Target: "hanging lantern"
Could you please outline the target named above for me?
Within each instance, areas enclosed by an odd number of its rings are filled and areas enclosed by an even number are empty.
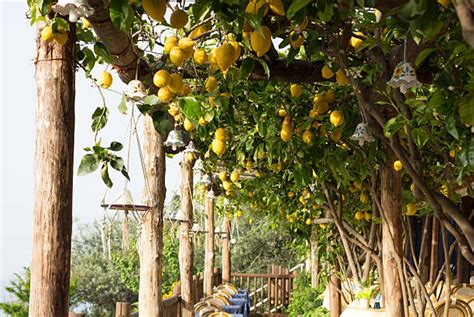
[[[52,8],[54,12],[64,16],[69,16],[69,21],[73,23],[77,22],[80,17],[87,17],[91,16],[94,12],[94,8],[90,6],[87,0],[59,0]]]
[[[141,81],[137,80],[133,80],[128,83],[126,91],[124,93],[126,97],[132,101],[140,101],[145,97],[147,96],[146,91],[146,89],[144,85]]]
[[[351,137],[352,140],[358,141],[360,146],[363,146],[365,142],[370,142],[374,141],[374,139],[368,130],[368,127],[366,123],[362,122],[357,125],[357,126],[354,133]]]
[[[421,86],[421,83],[417,80],[415,71],[411,63],[405,61],[399,63],[395,68],[392,77],[388,83],[391,87],[396,88],[400,88],[401,93],[406,93],[409,88]]]
[[[175,129],[169,132],[167,139],[164,143],[165,146],[169,146],[170,147],[175,151],[179,148],[181,148],[185,145],[182,139],[181,135],[178,130]]]

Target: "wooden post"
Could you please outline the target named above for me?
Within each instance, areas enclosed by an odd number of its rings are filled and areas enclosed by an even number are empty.
[[[429,272],[429,278],[431,285],[433,285],[436,279],[438,273],[439,249],[439,222],[437,218],[433,217],[432,229],[431,242],[430,267]]]
[[[340,291],[341,287],[341,282],[337,275],[338,267],[337,263],[335,267],[336,268],[334,268],[330,278],[329,285],[330,307],[330,316],[333,317],[339,317],[341,313],[341,295]]]
[[[382,211],[386,217],[382,223],[382,230],[383,264],[385,311],[387,316],[403,316],[404,314],[402,290],[402,286],[399,277],[399,268],[397,262],[397,257],[401,259],[403,255],[402,242],[403,233],[402,222],[402,207],[401,184],[401,172],[394,171],[393,164],[396,158],[392,151],[389,148],[386,152],[386,163],[382,166],[381,173],[381,199]],[[393,238],[393,244],[390,242]]]
[[[311,266],[311,285],[313,288],[317,287],[318,281],[319,267],[318,258],[318,254],[317,252],[318,246],[316,225],[312,224],[312,232],[310,242],[310,256],[311,262],[310,260]]]
[[[68,317],[86,317],[86,315],[82,313],[69,312]]]
[[[223,283],[228,282],[230,282],[231,278],[231,264],[230,241],[230,219],[226,216],[225,215],[223,222],[223,233],[224,231],[222,238],[222,281]]]
[[[61,317],[68,316],[69,303],[70,262],[71,246],[74,142],[75,114],[75,47],[76,41],[75,24],[70,24],[67,43],[61,46],[53,41],[46,43],[41,38],[41,29],[37,28],[37,45],[35,63],[36,69],[35,78],[36,82],[37,106],[36,120],[35,189],[33,239],[33,250],[31,268],[31,281],[29,311],[29,316],[54,316]]]
[[[166,192],[165,181],[166,164],[165,159],[165,151],[163,145],[165,137],[157,132],[154,127],[151,116],[144,116],[144,142],[145,172],[146,176],[144,194],[144,203],[152,208],[145,215],[140,230],[140,234],[138,242],[138,248],[140,259],[139,309],[140,316],[162,316],[162,264],[163,242],[163,209]]]
[[[131,315],[131,304],[128,302],[117,302],[116,304],[115,317],[130,317]]]
[[[179,258],[180,274],[181,288],[182,310],[182,317],[189,317],[193,316],[193,307],[194,303],[193,294],[193,243],[191,233],[193,218],[192,192],[193,180],[193,172],[192,168],[194,163],[194,159],[190,160],[188,155],[184,153],[181,165],[182,182],[181,183],[181,206],[185,221],[180,222],[179,235]]]
[[[205,201],[206,203],[207,222],[206,245],[205,254],[204,277],[204,295],[208,296],[212,295],[214,283],[213,281],[214,277],[214,265],[215,255],[214,250],[215,246],[214,231],[214,192],[211,190],[207,192]]]

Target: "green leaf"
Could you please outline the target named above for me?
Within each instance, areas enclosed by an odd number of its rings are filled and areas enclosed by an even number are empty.
[[[417,66],[421,65],[426,58],[433,52],[437,50],[434,48],[427,48],[420,52],[416,59],[415,64]]]
[[[103,43],[99,42],[96,42],[94,46],[94,52],[97,56],[101,58],[107,63],[112,63],[112,59],[106,47]]]
[[[51,7],[51,0],[36,0],[36,4],[39,9],[42,16],[46,16],[49,12]]]
[[[324,9],[318,11],[318,16],[323,22],[327,22],[331,20],[333,15],[333,2],[331,1],[327,1],[329,2],[326,2]]]
[[[389,138],[393,136],[396,132],[402,128],[406,122],[403,117],[399,116],[392,118],[388,121],[384,127],[384,135]]]
[[[118,171],[121,172],[124,167],[124,162],[122,158],[120,157],[115,157],[110,161],[112,168],[113,168]]]
[[[153,106],[159,104],[160,102],[160,100],[157,95],[147,95],[143,100],[143,102],[144,104]]]
[[[120,104],[118,106],[118,110],[123,114],[127,114],[127,109],[128,111],[127,106],[126,98],[123,94]]]
[[[460,105],[459,108],[459,112],[460,118],[464,124],[471,126],[473,126],[474,124],[474,98],[470,95],[466,97]]]
[[[189,96],[191,97],[184,97],[180,99],[180,104],[182,112],[184,113],[187,118],[197,121],[202,116],[201,105],[200,101],[197,98]]]
[[[105,162],[102,166],[101,171],[101,177],[104,183],[110,188],[114,185],[113,184],[110,178],[108,171],[108,166]]]
[[[93,154],[87,154],[85,155],[84,155],[80,163],[78,170],[78,175],[81,176],[89,174],[98,169],[99,163],[97,156]]]
[[[162,135],[166,135],[168,132],[170,127],[167,113],[160,111],[154,111],[152,115],[153,123],[156,131]]]
[[[257,60],[262,66],[264,70],[264,71],[268,78],[270,77],[270,71],[269,67],[267,63],[264,59],[260,58],[256,58]]]
[[[108,120],[108,116],[109,112],[107,107],[103,106],[104,107],[97,107],[92,116],[92,123],[91,127],[93,132],[95,133],[101,130],[106,124]]]
[[[446,119],[445,124],[447,130],[456,140],[459,138],[458,131],[457,131],[455,119],[452,117],[450,117]]]
[[[124,32],[128,32],[132,24],[133,20],[133,10],[129,4],[127,0],[112,0],[110,4],[110,17],[114,25]]]
[[[419,148],[422,148],[427,142],[429,138],[429,133],[425,128],[421,127],[419,128],[413,128],[411,131],[411,136],[412,136],[415,143]]]
[[[253,70],[255,66],[255,61],[251,58],[247,57],[249,58],[245,58],[242,63],[240,69],[240,74],[239,79],[241,80],[245,80],[250,75]]]
[[[112,151],[119,151],[123,149],[123,145],[121,143],[114,141],[112,141],[108,149]]]
[[[287,11],[287,17],[290,18],[294,16],[297,12],[303,8],[308,4],[311,3],[311,0],[295,0],[294,2],[293,0]]]

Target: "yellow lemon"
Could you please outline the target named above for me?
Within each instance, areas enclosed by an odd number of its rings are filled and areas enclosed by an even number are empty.
[[[355,213],[354,218],[357,220],[362,220],[364,217],[364,212],[360,211],[359,211]]]
[[[368,195],[365,193],[361,193],[359,198],[361,203],[366,204],[368,203]]]
[[[174,103],[173,103],[169,105],[168,112],[170,115],[174,117],[180,114],[180,110],[179,106],[178,106]]]
[[[337,127],[341,126],[344,122],[344,115],[341,111],[337,110],[330,113],[330,122],[336,127]]]
[[[213,48],[210,52],[208,56],[209,63],[212,65],[216,65],[217,67],[216,53],[217,47]]]
[[[323,99],[328,103],[333,103],[336,99],[336,95],[334,90],[331,89],[324,93]]]
[[[168,87],[172,93],[180,93],[182,92],[183,84],[182,78],[179,74],[175,73],[174,73],[170,75],[170,81]]]
[[[184,125],[184,129],[189,132],[195,129],[195,127],[193,123],[187,118],[186,118],[183,125]]]
[[[205,63],[207,58],[206,51],[205,53],[204,49],[200,48],[201,49],[198,49],[194,52],[193,57],[194,61],[198,64],[201,65]]]
[[[320,228],[322,229],[326,229],[327,228],[327,224],[319,224]]]
[[[406,215],[409,216],[414,216],[416,214],[417,210],[417,208],[415,204],[411,203],[410,203],[406,205]]]
[[[218,128],[215,132],[215,138],[218,140],[225,142],[227,138],[227,131],[223,128]]]
[[[99,85],[104,88],[108,88],[111,86],[112,82],[113,81],[112,76],[109,72],[105,71],[103,71],[99,74],[98,83]]]
[[[249,14],[256,15],[257,15],[261,7],[265,5],[265,1],[263,0],[252,0],[247,4],[245,12]],[[264,16],[265,15],[266,15],[268,11],[268,8],[265,8]]]
[[[372,213],[367,211],[365,212],[364,213],[364,218],[366,221],[370,221],[372,218]]]
[[[206,118],[200,117],[199,118],[198,122],[200,126],[205,126],[208,122],[204,119]]]
[[[192,39],[194,39],[200,36],[206,32],[210,30],[210,28],[208,24],[204,24],[197,27],[189,34],[189,37]]]
[[[43,41],[48,42],[52,41],[54,39],[54,35],[52,27],[49,25],[48,25],[44,27],[41,32],[41,37]]]
[[[209,76],[205,81],[205,87],[206,91],[210,93],[214,91],[216,89],[218,81],[217,81],[216,77],[213,76]]]
[[[189,51],[193,49],[195,44],[193,40],[192,39],[188,37],[184,37],[179,40],[178,43],[179,48],[183,50],[184,51]]]
[[[226,180],[227,180],[227,173],[225,171],[221,171],[219,174],[219,178],[222,182]]]
[[[292,84],[290,87],[291,96],[296,98],[300,97],[302,93],[302,89],[301,85],[297,84]]]
[[[174,95],[172,91],[167,86],[159,89],[157,95],[161,102],[168,103],[171,101]]]
[[[292,131],[291,127],[287,125],[283,125],[281,131],[280,130],[280,135],[281,139],[285,142],[287,142],[291,139],[292,135]]]
[[[238,171],[234,170],[231,174],[230,176],[230,180],[234,183],[238,182],[239,178],[239,174]]]
[[[233,47],[234,51],[233,63],[239,59],[241,52],[241,47],[239,43],[234,40],[227,42]]]
[[[253,167],[253,165],[252,161],[247,161],[245,165],[245,167],[247,171],[251,171]]]
[[[173,28],[180,29],[184,27],[187,24],[188,20],[188,16],[186,12],[180,9],[177,9],[171,14],[170,19],[170,24]]]
[[[182,87],[182,89],[180,93],[181,95],[186,96],[190,93],[192,89],[190,85],[188,83],[184,83]]]
[[[306,218],[306,225],[311,225],[312,223],[312,219],[308,218],[307,220]]]
[[[184,51],[177,46],[174,46],[171,50],[169,54],[170,61],[175,65],[177,66],[181,66],[184,62],[186,58],[185,53]]]
[[[270,29],[266,26],[262,26],[261,29],[262,34],[261,34],[255,30],[252,32],[250,37],[251,45],[252,49],[256,52],[258,57],[262,56],[270,49],[272,41],[272,37]]]
[[[288,195],[289,198],[293,198],[295,194],[293,191],[289,191],[287,195]]]
[[[278,112],[278,116],[282,117],[286,117],[287,115],[287,114],[286,110],[282,108],[283,109],[279,109]]]
[[[142,6],[145,12],[153,19],[162,22],[164,19],[164,15],[166,11],[166,1],[164,0],[142,0]]]
[[[358,37],[354,37],[354,36],[350,38],[349,44],[356,50],[363,44],[364,40],[363,40]],[[361,37],[362,37],[365,35],[361,32],[355,32],[355,34]]]
[[[328,65],[324,65],[321,71],[322,77],[325,79],[329,79],[333,77],[334,75],[334,73]]]
[[[342,130],[340,129],[335,129],[331,134],[331,136],[330,136],[333,141],[337,142],[341,139],[342,135]]]
[[[449,151],[449,155],[451,158],[455,158],[456,156],[456,151],[452,149]]]
[[[155,86],[159,87],[159,88],[167,86],[170,83],[171,79],[169,72],[165,70],[160,70],[156,72],[153,78],[153,83],[154,81]]]
[[[226,149],[226,146],[225,141],[214,139],[212,143],[212,149],[215,154],[219,156],[219,157],[223,155]]]
[[[310,130],[306,130],[303,134],[302,138],[305,143],[307,144],[311,143],[312,139],[312,132]]]
[[[223,185],[224,190],[229,191],[231,189],[232,185],[232,183],[228,181],[224,181],[222,185]]]
[[[59,32],[54,34],[54,40],[57,44],[62,45],[66,44],[68,37],[66,31],[59,31]]]
[[[304,38],[302,34],[298,34],[297,32],[293,31],[290,34],[290,42],[291,46],[293,49],[297,49],[301,47],[302,46],[304,42]]]
[[[396,160],[393,164],[393,166],[394,170],[398,172],[402,170],[401,169],[403,168],[403,165],[401,161],[400,160]]]
[[[280,16],[284,16],[285,14],[285,10],[284,5],[281,0],[268,0],[268,5],[273,13]]]
[[[91,26],[89,21],[84,17],[81,17],[82,25],[83,28],[86,29],[91,27],[89,26]]]
[[[229,43],[224,43],[224,44],[218,47],[215,52],[215,57],[217,64],[219,67],[221,71],[225,73],[230,67],[232,64],[234,60],[234,47]]]
[[[321,102],[317,103],[315,107],[313,108],[316,110],[317,114],[323,114],[327,112],[329,108],[328,103],[324,101],[325,102]]]
[[[249,226],[250,225],[254,224],[253,223],[253,219],[252,218],[248,219]]]
[[[349,80],[345,74],[340,68],[336,73],[336,81],[338,85],[343,86],[348,84],[349,82]]]
[[[169,36],[171,37],[167,37],[164,44],[164,49],[163,49],[165,53],[169,53],[172,49],[174,47],[177,45],[178,41],[179,40],[177,36]]]
[[[451,0],[437,0],[438,3],[444,7],[446,7],[450,4]]]

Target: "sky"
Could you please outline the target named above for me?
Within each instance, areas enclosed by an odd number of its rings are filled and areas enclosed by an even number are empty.
[[[30,265],[32,250],[32,235],[34,191],[35,117],[36,106],[33,57],[35,52],[35,29],[26,18],[26,0],[0,0],[0,154],[0,302],[5,299],[3,290],[6,283],[13,278],[13,274]],[[114,188],[107,191],[97,172],[86,176],[74,176],[73,215],[74,219],[73,232],[78,223],[89,222],[102,217],[101,200],[109,202],[114,200],[122,193],[126,180],[117,173],[112,174]],[[102,103],[98,92],[85,77],[83,71],[76,73],[76,120],[74,170],[76,175],[80,160],[84,153],[83,148],[93,145],[93,134],[90,127],[92,112]],[[105,96],[110,113],[109,122],[101,134],[104,145],[116,140],[124,144],[124,149],[120,154],[125,160],[128,152],[127,146],[129,134],[125,132],[131,117],[118,113],[117,107],[121,98],[120,94],[106,91]],[[132,181],[127,185],[136,203],[140,202],[143,183],[143,174],[139,162],[137,142],[133,138],[130,149],[131,157],[129,170]],[[167,159],[166,185],[167,189],[167,201],[179,188],[179,168],[180,154],[171,159]],[[116,91],[122,91],[125,87],[114,73],[114,81],[111,88]],[[104,65],[98,65],[92,74],[96,74],[104,69]],[[140,141],[143,141],[142,133],[139,133]]]

